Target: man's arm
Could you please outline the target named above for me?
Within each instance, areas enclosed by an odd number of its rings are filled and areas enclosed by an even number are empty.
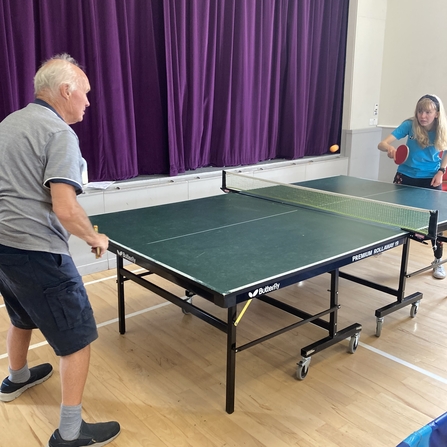
[[[50,188],[52,200],[52,207],[55,214],[61,223],[67,231],[83,240],[92,247],[92,252],[96,253],[96,248],[100,248],[101,252],[101,256],[107,251],[108,245],[108,237],[95,231],[87,215],[82,207],[78,202],[76,195],[75,188],[71,185],[64,183],[56,183],[50,182]]]

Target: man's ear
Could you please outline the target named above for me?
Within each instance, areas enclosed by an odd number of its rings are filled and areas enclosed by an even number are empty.
[[[64,99],[69,99],[71,93],[70,92],[69,88],[69,84],[63,84],[59,86],[59,91],[61,95]]]

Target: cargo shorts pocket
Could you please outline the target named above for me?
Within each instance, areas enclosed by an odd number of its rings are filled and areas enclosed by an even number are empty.
[[[92,313],[85,288],[82,282],[81,277],[79,280],[73,279],[62,283],[55,287],[47,288],[44,293],[49,307],[57,325],[58,329],[62,331],[71,329],[81,324],[84,319],[84,312]]]

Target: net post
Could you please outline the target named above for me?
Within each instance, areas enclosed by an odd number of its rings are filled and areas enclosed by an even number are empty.
[[[428,231],[428,235],[434,239],[435,240],[437,239],[438,227],[438,210],[434,210],[436,211],[430,211],[430,215]]]

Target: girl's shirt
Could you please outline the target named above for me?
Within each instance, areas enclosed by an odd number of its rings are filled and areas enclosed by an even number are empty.
[[[409,149],[409,155],[405,163],[398,166],[397,172],[412,178],[432,178],[439,170],[441,160],[439,151],[434,147],[435,131],[429,131],[428,133],[430,145],[424,148],[422,148],[414,137],[412,125],[412,119],[406,120],[391,133],[398,140],[408,136],[406,144]]]

